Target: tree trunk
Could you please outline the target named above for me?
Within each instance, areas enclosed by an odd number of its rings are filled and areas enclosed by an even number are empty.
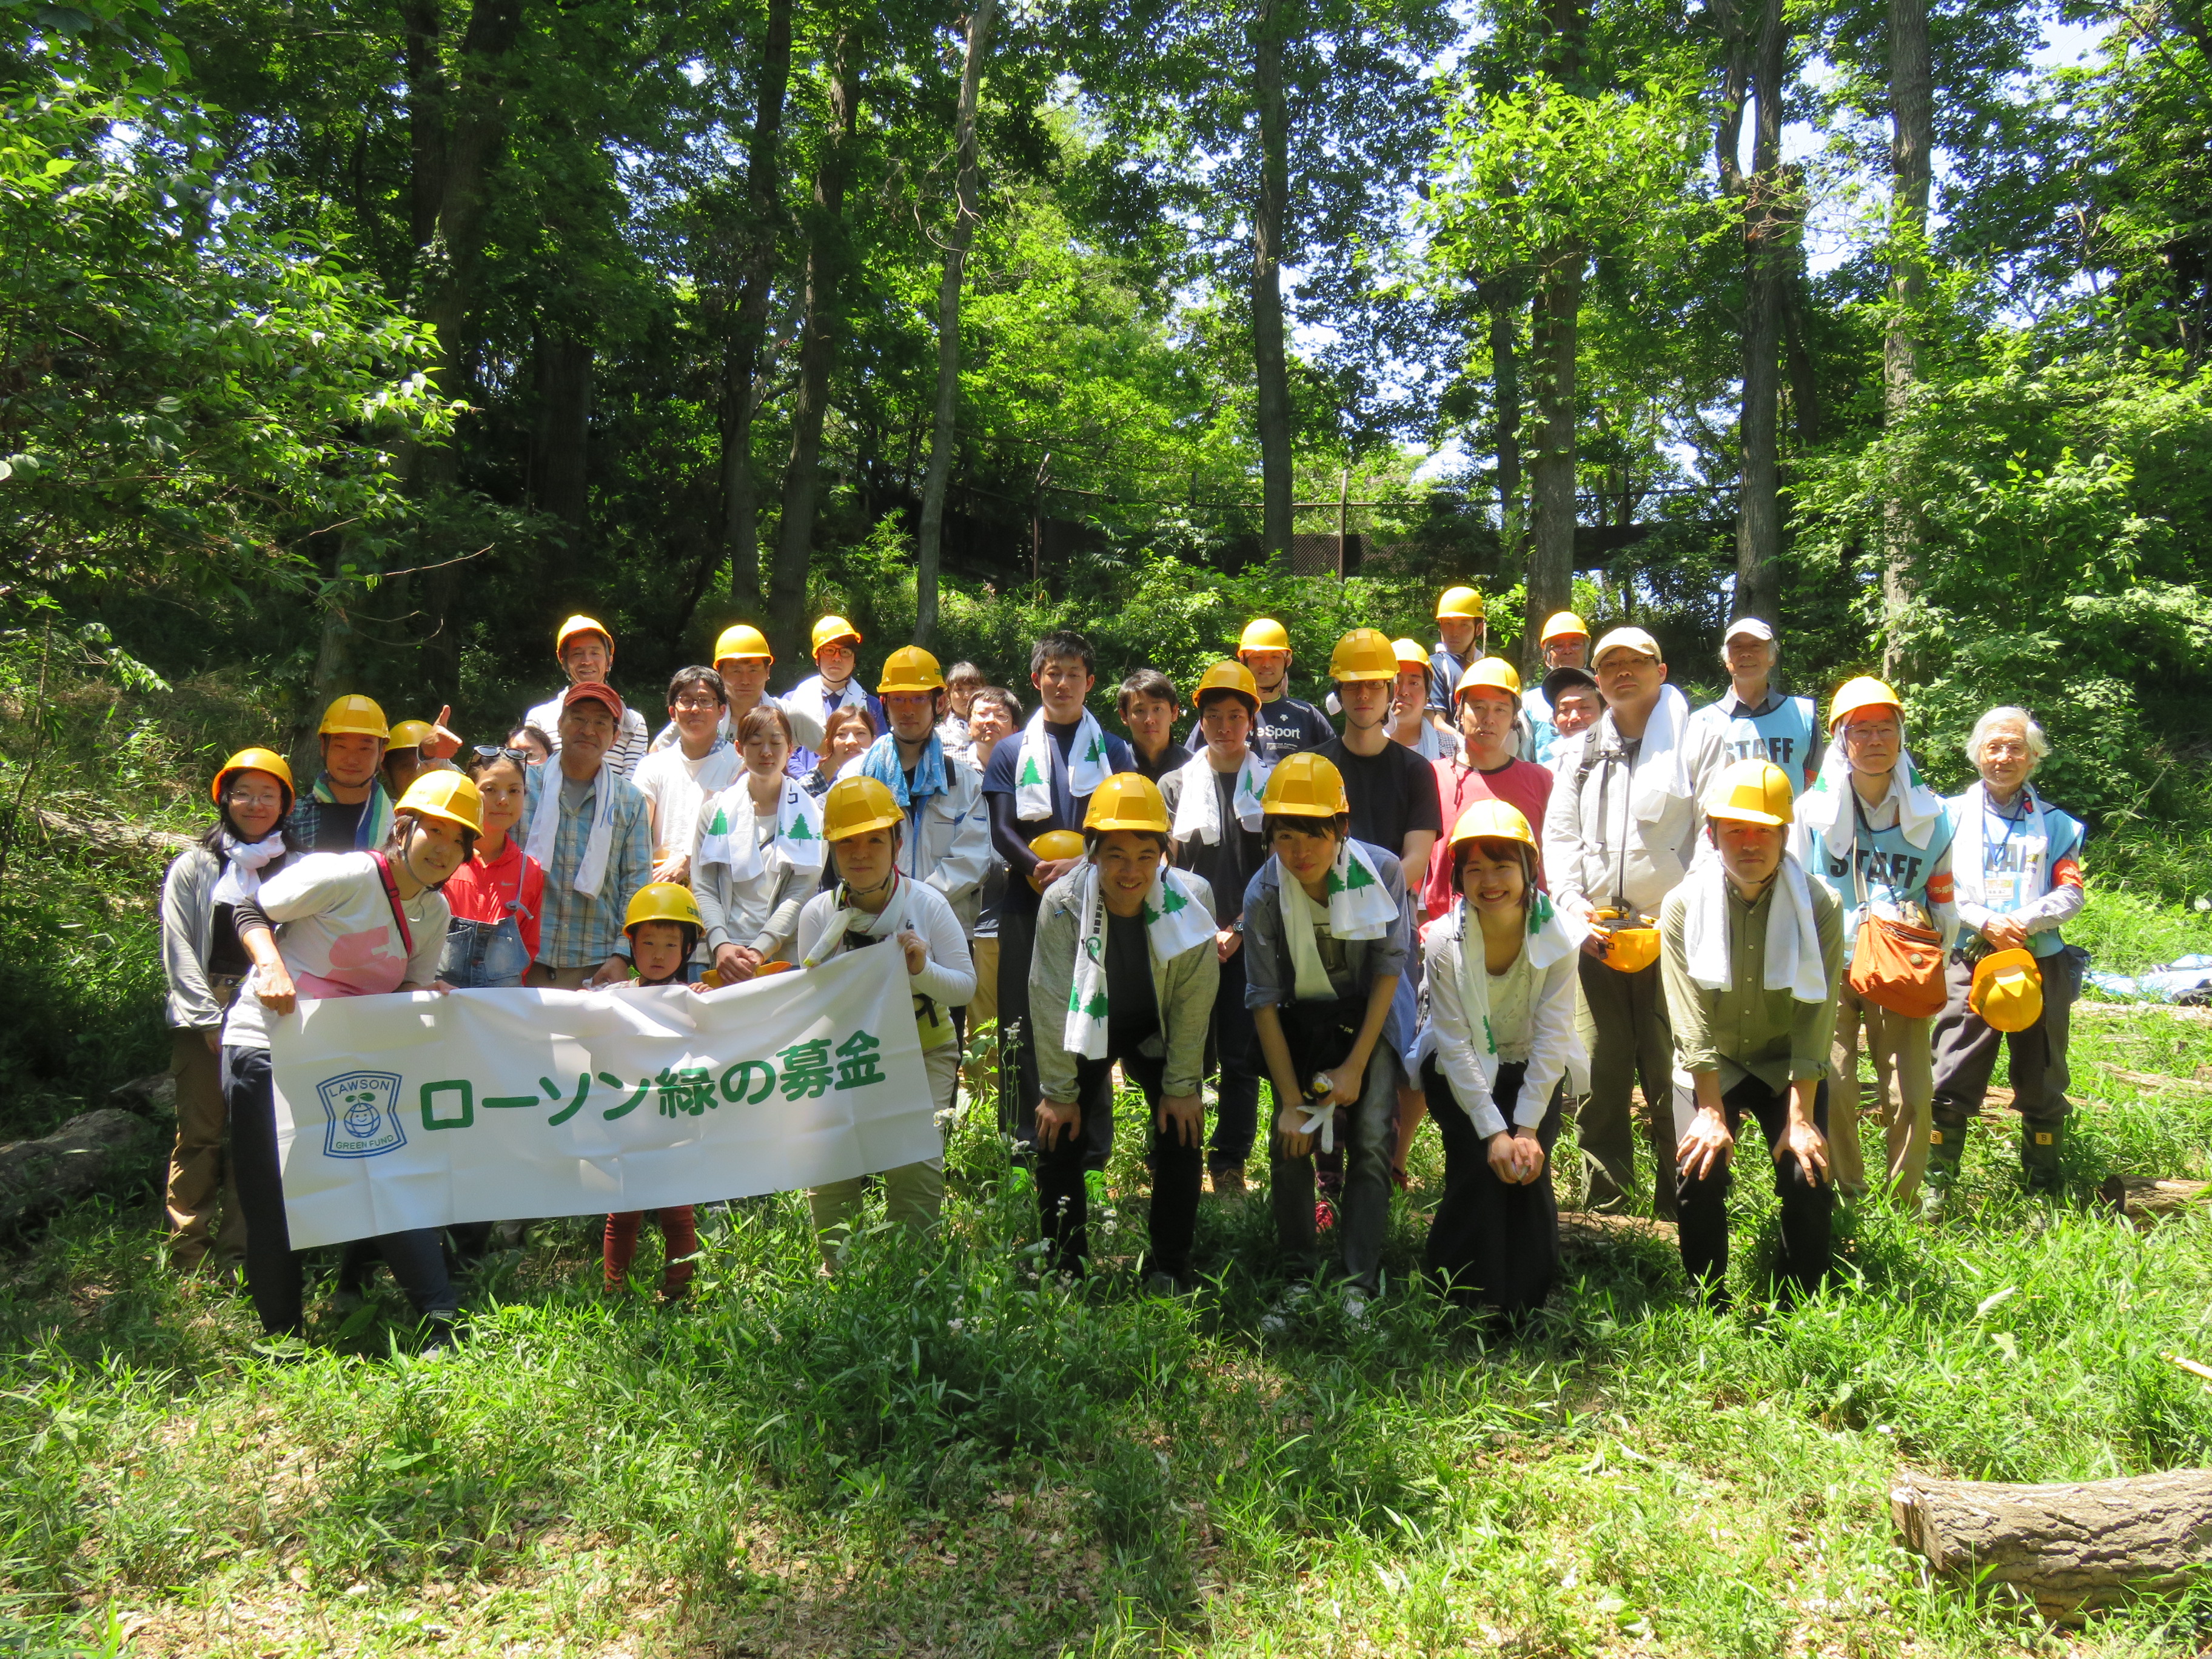
[[[436,234],[438,212],[445,188],[446,126],[446,88],[438,50],[443,20],[439,0],[405,0],[399,9],[404,30],[410,156],[410,270],[415,269]]]
[[[1531,357],[1539,447],[1531,467],[1532,536],[1528,557],[1522,655],[1524,675],[1541,671],[1540,633],[1546,617],[1567,607],[1571,599],[1577,518],[1577,383],[1579,305],[1583,283],[1584,252],[1577,244],[1552,248],[1539,279],[1533,308]]]
[[[748,219],[738,260],[736,305],[725,348],[721,397],[723,543],[728,562],[731,599],[740,609],[757,615],[760,600],[757,490],[751,453],[760,352],[765,337],[781,216],[781,132],[789,77],[793,31],[793,0],[769,0],[756,110],[747,161]]]
[[[1517,335],[1518,299],[1507,284],[1498,284],[1498,291],[1486,297],[1495,410],[1493,440],[1500,517],[1499,560],[1501,568],[1510,568],[1522,560],[1528,515],[1520,443],[1522,404]]]
[[[1819,442],[1822,428],[1822,410],[1814,366],[1805,337],[1806,264],[1802,231],[1803,183],[1802,168],[1787,168],[1793,215],[1790,237],[1792,268],[1784,291],[1784,322],[1785,355],[1794,423],[1799,445],[1807,448]]]
[[[1778,434],[1781,331],[1786,284],[1793,273],[1784,246],[1787,221],[1779,201],[1787,186],[1782,174],[1780,145],[1787,58],[1782,0],[1764,0],[1758,44],[1753,168],[1744,206],[1747,301],[1743,340],[1738,562],[1735,614],[1777,620],[1779,580]]]
[[[1288,208],[1288,114],[1283,81],[1286,0],[1263,0],[1254,27],[1255,91],[1260,146],[1257,198],[1255,208],[1252,303],[1255,385],[1255,410],[1262,472],[1262,534],[1266,553],[1289,552],[1293,530],[1294,481],[1280,267]]]
[[[939,295],[938,372],[930,457],[923,489],[916,550],[917,612],[914,642],[926,647],[932,644],[938,620],[942,520],[955,441],[960,355],[960,310],[964,268],[978,216],[978,176],[976,123],[981,73],[995,12],[995,0],[980,0],[966,21],[966,52],[956,127],[957,172],[954,220],[947,240]]]
[[[1894,428],[1905,413],[1920,369],[1916,330],[1926,287],[1925,248],[1931,187],[1932,92],[1927,0],[1889,0],[1893,185],[1891,209],[1890,316],[1884,341],[1885,422]],[[1893,481],[1885,505],[1883,592],[1884,672],[1893,681],[1905,677],[1910,665],[1909,614],[1916,589],[1919,539],[1917,516],[1899,485]]]
[[[590,341],[574,337],[567,331],[541,325],[533,341],[538,408],[531,453],[532,494],[538,508],[560,521],[550,585],[559,590],[574,580],[585,543],[587,497],[586,465],[592,386],[593,348]]]
[[[104,1108],[72,1118],[52,1134],[39,1139],[0,1144],[0,1232],[11,1232],[69,1204],[101,1192],[126,1192],[148,1187],[160,1166],[160,1137],[149,1121],[125,1109]]]
[[[2212,1552],[2212,1470],[2185,1470],[2095,1482],[2033,1485],[1940,1480],[1907,1474],[1890,1494],[1893,1516],[1910,1547],[1928,1558],[1935,1570],[1985,1583],[2008,1584],[2029,1595],[2046,1618],[2071,1620],[2089,1609],[2129,1599],[2136,1593],[2179,1591],[2201,1580],[2203,1565]]]
[[[778,658],[804,662],[809,654],[805,611],[812,532],[818,495],[821,436],[827,406],[830,369],[842,319],[842,276],[848,258],[843,209],[857,125],[859,92],[852,31],[849,26],[837,35],[832,52],[830,98],[831,131],[826,135],[815,181],[805,279],[805,316],[800,345],[792,447],[784,483],[781,522],[769,593],[770,642]]]

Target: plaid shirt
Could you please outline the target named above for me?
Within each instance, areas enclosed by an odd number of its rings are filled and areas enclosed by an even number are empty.
[[[645,799],[625,777],[612,780],[618,795],[612,807],[612,836],[605,869],[596,896],[577,892],[573,883],[584,855],[597,810],[598,783],[586,794],[580,811],[562,817],[557,826],[552,856],[547,866],[538,961],[555,969],[599,965],[611,955],[628,953],[623,923],[630,897],[652,878],[652,841]],[[562,775],[557,760],[529,769],[526,814],[514,833],[526,843],[535,815],[541,808],[559,811]]]

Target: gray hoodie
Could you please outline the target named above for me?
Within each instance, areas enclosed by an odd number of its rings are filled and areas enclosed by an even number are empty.
[[[1076,1099],[1079,1056],[1065,1048],[1063,1012],[1068,1006],[1082,921],[1073,902],[1079,866],[1054,881],[1042,895],[1029,980],[1034,1045],[1042,1092],[1045,1099],[1070,1103]],[[1158,1038],[1165,1060],[1163,1085],[1169,1097],[1199,1094],[1204,1073],[1204,1054],[1220,970],[1218,951],[1210,936],[1206,941],[1165,961],[1152,956],[1152,979],[1164,1038]],[[1185,874],[1210,908],[1212,894],[1201,878]]]

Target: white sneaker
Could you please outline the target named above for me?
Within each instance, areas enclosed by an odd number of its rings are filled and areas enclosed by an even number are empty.
[[[1292,1320],[1299,1315],[1312,1295],[1310,1286],[1301,1283],[1290,1285],[1278,1299],[1273,1309],[1259,1321],[1259,1329],[1265,1335],[1280,1335],[1287,1330]]]

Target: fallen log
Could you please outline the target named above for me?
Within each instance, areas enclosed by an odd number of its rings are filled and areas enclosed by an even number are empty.
[[[2147,1178],[2115,1173],[2108,1176],[2098,1188],[2100,1200],[2111,1210],[2142,1230],[2188,1209],[2212,1201],[2212,1182]]]
[[[0,1232],[9,1232],[79,1200],[102,1192],[126,1192],[143,1187],[154,1172],[161,1137],[157,1130],[137,1114],[111,1106],[75,1116],[52,1134],[40,1139],[0,1143]]]
[[[1892,1514],[1909,1547],[1926,1557],[1936,1571],[1985,1584],[2005,1584],[2032,1599],[2039,1611],[2053,1620],[2074,1622],[2087,1611],[2140,1595],[2184,1590],[2212,1571],[2212,1470],[2183,1470],[2111,1480],[2041,1485],[1954,1481],[1907,1474],[1891,1492]]]
[[[23,815],[47,841],[59,840],[111,856],[155,856],[169,859],[197,844],[193,836],[157,830],[124,820],[84,817],[32,805],[23,809]]]

